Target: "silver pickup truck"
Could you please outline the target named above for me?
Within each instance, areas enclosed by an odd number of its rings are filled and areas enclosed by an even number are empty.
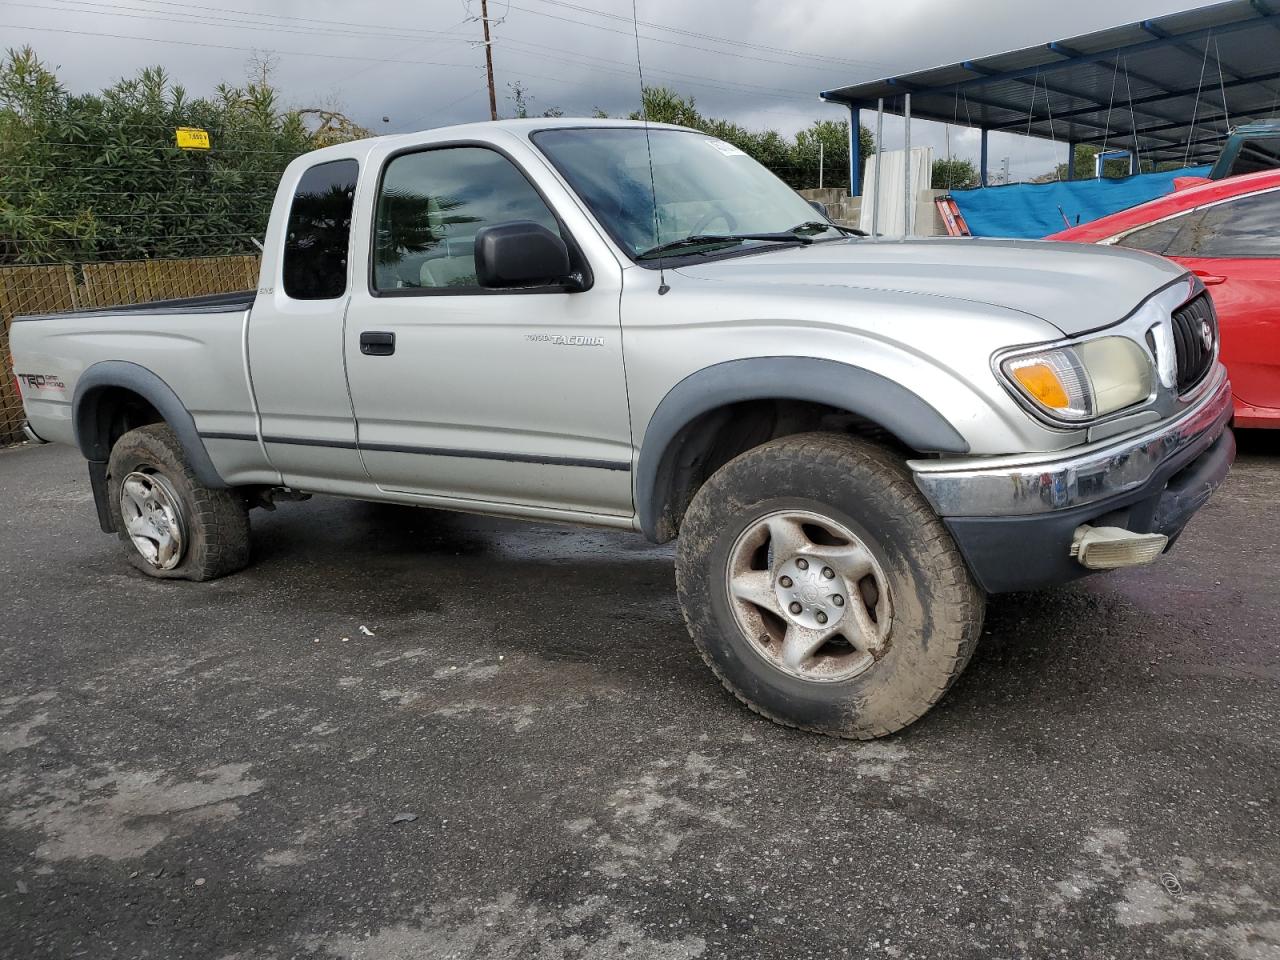
[[[541,119],[471,125],[337,145],[296,159],[284,173],[270,222],[257,292],[18,320],[12,328],[12,350],[32,438],[77,445],[85,455],[102,530],[117,533],[132,564],[149,576],[203,580],[232,573],[249,562],[249,509],[285,497],[321,494],[635,530],[657,544],[677,538],[678,598],[696,646],[725,686],[752,709],[784,725],[861,739],[892,733],[924,715],[963,670],[980,635],[986,593],[1044,588],[1096,570],[1148,563],[1164,552],[1226,474],[1234,455],[1229,384],[1219,362],[1214,306],[1197,280],[1172,262],[1116,248],[1032,242],[870,239],[836,225],[736,147],[693,130],[632,122]]]

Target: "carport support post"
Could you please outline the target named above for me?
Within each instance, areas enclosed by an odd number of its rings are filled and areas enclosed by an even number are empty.
[[[1069,142],[1068,145],[1069,154],[1067,162],[1067,181],[1073,181],[1076,177],[1076,148],[1077,144],[1074,142]]]
[[[883,151],[882,143],[883,129],[884,101],[881,97],[877,103],[877,117],[875,138],[876,164],[873,179],[872,213],[871,232],[873,238],[878,236],[880,200],[880,188]]]
[[[861,110],[859,106],[850,105],[849,143],[850,197],[857,197],[861,195],[861,183],[858,174],[861,163],[860,148],[860,118]],[[821,185],[821,170],[820,172],[820,187]]]
[[[984,187],[988,186],[988,128],[981,128],[980,145],[980,163],[979,167],[980,185]]]
[[[904,169],[905,173],[904,194],[904,230],[902,238],[904,242],[911,233],[912,215],[911,152],[911,96],[908,92],[904,97]]]

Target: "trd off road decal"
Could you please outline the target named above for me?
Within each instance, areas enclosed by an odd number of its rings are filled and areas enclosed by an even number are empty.
[[[24,391],[61,393],[66,394],[66,384],[60,376],[51,374],[46,375],[22,373],[14,373]]]

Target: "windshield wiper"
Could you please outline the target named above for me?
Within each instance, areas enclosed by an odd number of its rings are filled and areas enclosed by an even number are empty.
[[[651,259],[669,252],[687,247],[718,244],[729,245],[742,242],[742,238],[735,236],[700,234],[660,243],[635,255],[637,260]]]
[[[831,229],[839,231],[847,235],[868,236],[864,231],[830,222],[813,220],[801,223],[785,231],[771,232],[725,234],[697,234],[659,244],[635,255],[638,260],[652,259],[683,248],[707,245],[727,245],[750,241],[810,244],[816,241],[805,232],[819,232]]]
[[[808,244],[813,242],[812,238],[791,231],[780,232],[745,233],[737,234],[705,234],[693,235],[659,244],[637,254],[636,260],[651,259],[685,247],[720,244],[727,245],[749,241],[780,242]]]
[[[868,235],[865,231],[827,221],[818,221],[814,220],[802,223],[792,228],[790,233],[800,233],[800,231],[811,230],[817,232],[829,229],[837,230],[847,235],[864,237]]]

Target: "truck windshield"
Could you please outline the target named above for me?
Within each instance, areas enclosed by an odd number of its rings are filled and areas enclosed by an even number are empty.
[[[632,259],[645,262],[659,255],[685,256],[782,243],[835,239],[843,235],[838,227],[825,225],[813,207],[776,176],[737,147],[703,133],[651,128],[648,145],[643,127],[546,129],[533,135],[533,140]],[[652,153],[652,182],[649,145]]]

